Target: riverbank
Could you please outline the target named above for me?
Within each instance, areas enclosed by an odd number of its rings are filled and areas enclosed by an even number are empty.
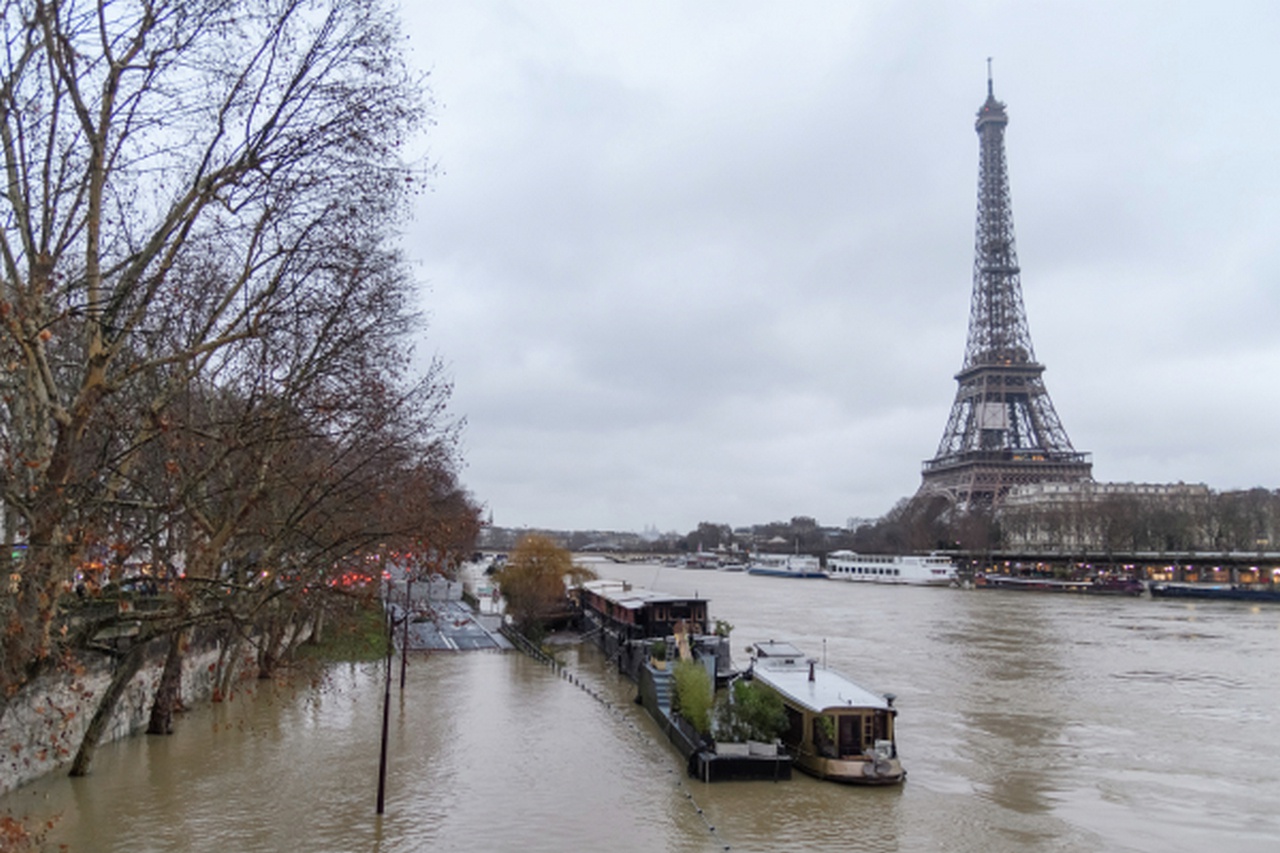
[[[47,774],[66,771],[120,662],[114,655],[84,651],[57,670],[39,677],[7,704],[0,725],[0,796]],[[194,631],[184,646],[179,683],[179,711],[215,701],[230,701],[246,683],[258,681],[257,646],[252,642],[229,642],[225,631]],[[285,645],[294,651],[292,660],[285,663],[280,675],[288,678],[337,661],[377,661],[386,658],[388,638],[381,604],[372,599],[331,621],[320,642],[308,643],[309,629],[298,627],[287,633]],[[167,639],[148,644],[140,670],[127,683],[109,718],[99,743],[105,744],[144,734],[149,724],[152,705],[164,668],[169,645]]]
[[[4,760],[0,764],[0,795],[35,779],[61,769],[71,761],[83,737],[100,698],[111,681],[116,660],[105,655],[82,654],[59,671],[37,679],[9,703],[0,725],[0,746]],[[108,743],[144,732],[149,722],[152,702],[164,668],[168,642],[147,650],[146,658],[139,672],[129,681],[110,718],[100,743]],[[215,638],[198,638],[188,649],[182,664],[180,695],[187,706],[209,701],[215,689],[217,665],[223,648]]]

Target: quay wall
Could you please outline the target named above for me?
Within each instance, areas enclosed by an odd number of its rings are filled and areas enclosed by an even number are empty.
[[[106,655],[87,654],[59,671],[41,676],[10,701],[0,724],[0,795],[69,764],[74,757],[102,695],[110,683],[116,660]],[[144,732],[149,723],[153,698],[163,670],[168,650],[168,640],[153,641],[146,651],[145,663],[124,690],[101,740],[103,744]],[[180,699],[187,706],[212,699],[221,645],[213,635],[194,637],[183,656]],[[247,643],[238,661],[223,663],[251,671],[256,665],[256,648]]]

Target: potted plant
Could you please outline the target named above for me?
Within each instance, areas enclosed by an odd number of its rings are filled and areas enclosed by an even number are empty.
[[[652,664],[656,670],[665,670],[667,657],[667,645],[665,640],[660,639],[653,642],[650,646],[650,653]]]

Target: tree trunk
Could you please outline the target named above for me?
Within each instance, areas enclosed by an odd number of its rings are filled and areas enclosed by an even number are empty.
[[[274,678],[275,670],[276,658],[273,652],[274,645],[268,641],[261,650],[258,657],[258,680],[269,680]]]
[[[172,634],[163,672],[154,696],[147,734],[170,735],[173,731],[173,713],[181,702],[180,692],[183,657],[184,632],[178,630]]]
[[[94,753],[119,700],[130,682],[140,669],[145,659],[146,642],[137,642],[120,662],[113,674],[112,680],[100,700],[93,717],[85,733],[73,762],[69,776],[76,777],[87,775]]]
[[[239,654],[244,642],[242,636],[234,630],[228,630],[228,636],[224,642],[215,671],[215,684],[212,701],[221,702],[229,699],[231,686],[237,667]]]
[[[257,658],[258,666],[258,680],[268,680],[274,678],[278,649],[282,632],[279,625],[279,618],[274,616],[267,619],[266,624],[259,626],[261,631]]]

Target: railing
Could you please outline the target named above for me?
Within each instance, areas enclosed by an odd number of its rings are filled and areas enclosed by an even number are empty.
[[[554,668],[559,667],[558,662],[527,637],[505,622],[499,629],[500,633],[510,641],[518,650],[535,659]]]
[[[995,451],[966,451],[932,459],[922,463],[922,471],[926,473],[965,464],[982,463],[1025,463],[1032,466],[1091,464],[1091,453],[1070,451],[1049,451],[1033,449],[1003,449]]]

